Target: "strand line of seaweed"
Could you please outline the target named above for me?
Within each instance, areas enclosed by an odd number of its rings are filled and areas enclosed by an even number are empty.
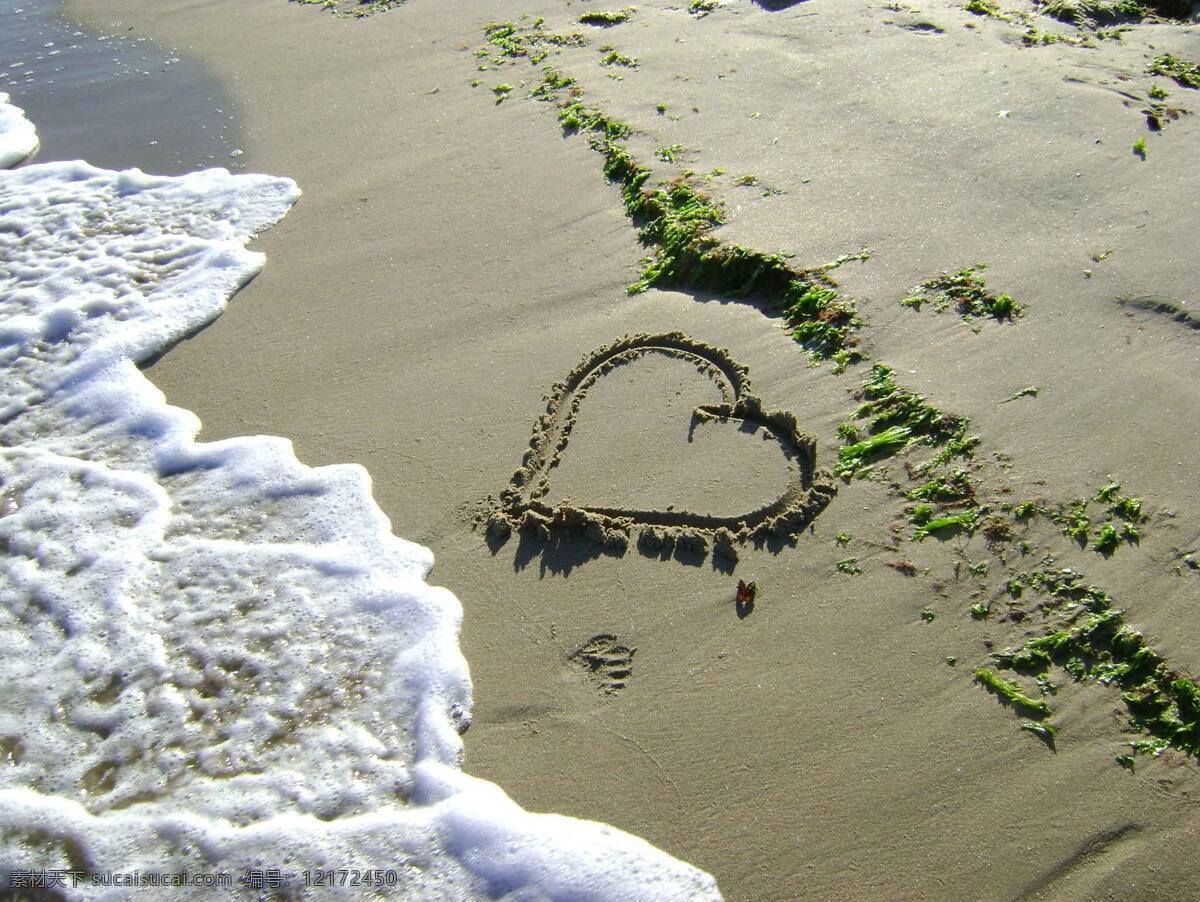
[[[736,545],[775,537],[792,542],[826,506],[837,490],[831,477],[815,469],[815,437],[801,432],[791,411],[767,411],[751,389],[747,370],[724,351],[678,332],[626,336],[587,355],[550,394],[545,412],[536,422],[528,451],[498,501],[490,499],[490,510],[483,516],[489,535],[503,542],[516,529],[526,529],[547,540],[555,531],[578,531],[615,552],[626,550],[633,529],[639,526],[638,544],[656,550],[668,543],[702,554],[712,545],[713,553],[737,560]],[[779,446],[788,466],[788,481],[785,491],[773,501],[737,516],[722,516],[686,510],[649,510],[602,506],[577,506],[566,500],[551,505],[547,500],[551,473],[565,452],[583,400],[597,381],[616,368],[653,353],[693,364],[718,385],[722,402],[695,407],[692,424],[708,421],[723,422],[737,421],[762,431]]]
[[[550,55],[589,45],[586,35],[548,32],[542,19],[490,23],[483,29],[487,44],[476,51],[479,72],[521,65],[522,60],[540,69],[541,77],[528,91],[528,97],[556,105],[558,120],[564,135],[586,135],[589,145],[604,158],[604,176],[621,191],[623,206],[648,254],[643,260],[640,276],[628,289],[632,295],[657,287],[689,292],[712,292],[730,299],[757,299],[768,314],[782,318],[792,338],[803,346],[814,361],[831,360],[836,373],[862,358],[856,334],[863,324],[853,300],[841,294],[831,272],[848,261],[869,259],[866,249],[813,268],[797,269],[780,253],[766,253],[722,241],[716,232],[727,221],[724,206],[699,187],[688,171],[649,187],[653,172],[637,160],[627,147],[628,138],[636,131],[633,126],[584,101],[585,91],[575,78],[552,65],[543,65]],[[493,86],[499,104],[512,95],[515,86],[506,82]],[[673,160],[671,148],[661,148],[660,159]]]

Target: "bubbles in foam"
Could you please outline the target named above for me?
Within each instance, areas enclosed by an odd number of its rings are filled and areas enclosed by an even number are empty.
[[[426,584],[431,552],[392,535],[361,467],[303,467],[286,440],[259,436],[199,444],[195,416],[170,406],[134,365],[218,315],[228,297],[263,265],[245,246],[251,235],[281,218],[300,195],[291,180],[210,170],[171,179],[55,162],[0,173],[0,480],[0,880],[20,869],[71,868],[84,873],[275,868],[298,875],[322,868],[383,868],[396,880],[385,895],[442,898],[510,895],[522,898],[715,898],[712,879],[639,840],[598,824],[524,812],[494,786],[461,773],[461,738],[472,705],[468,673],[457,644],[461,608],[452,593]],[[84,881],[67,892],[77,898],[114,898],[113,891]]]
[[[6,92],[0,92],[0,168],[8,168],[32,156],[38,148],[39,144],[35,127],[26,119],[23,110],[9,103],[10,97]]]

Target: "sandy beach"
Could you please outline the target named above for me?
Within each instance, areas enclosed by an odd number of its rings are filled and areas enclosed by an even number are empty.
[[[1200,484],[1195,477],[1200,337],[1194,262],[1200,207],[1200,91],[1147,69],[1157,57],[1200,60],[1200,25],[1193,19],[1142,22],[1110,37],[1038,14],[1023,1],[981,16],[945,0],[893,4],[816,0],[789,5],[730,0],[703,14],[655,0],[608,28],[578,22],[598,5],[567,0],[414,0],[358,21],[286,1],[69,0],[66,11],[90,28],[133,33],[201,63],[228,93],[240,145],[256,171],[295,179],[305,194],[286,218],[251,244],[270,261],[219,317],[145,370],[169,401],[200,416],[205,440],[260,433],[290,438],[304,464],[363,464],[395,533],[435,552],[432,582],[457,594],[475,699],[464,770],[497,783],[523,807],[607,822],[713,875],[727,899],[1186,899],[1200,896],[1193,858],[1200,824],[1198,758],[1176,742],[1140,755],[1118,677],[1002,671],[994,657],[1060,625],[1032,573],[1077,573],[1103,591],[1175,680],[1200,677]],[[635,521],[623,548],[570,529],[489,534],[487,527],[556,385],[593,353],[626,335],[680,332],[743,366],[764,409],[788,412],[814,441],[815,469],[837,492],[794,528],[738,544],[736,561],[717,553],[704,523],[701,548],[647,546]],[[757,421],[695,422],[694,408],[722,402],[719,380],[687,360],[647,355],[597,377],[548,477],[549,499],[598,508],[740,516],[781,497],[791,452]],[[647,253],[587,134],[563,133],[552,103],[526,96],[544,80],[543,64],[570,75],[588,103],[632,128],[623,145],[650,174],[646,186],[681,175],[724,209],[719,242],[781,257],[794,273],[821,270],[862,319],[840,360],[810,356],[766,299],[663,284],[630,296]],[[971,489],[921,516],[921,464],[946,447],[931,440],[835,477],[840,449],[868,435],[873,365],[979,437],[940,473],[960,468]],[[980,262],[988,296],[1011,295],[1020,316],[963,315],[942,280]],[[486,41],[489,21],[586,39],[550,45],[538,65]],[[1046,702],[1050,713],[1035,718],[980,686],[979,668],[997,671]],[[924,521],[975,510],[979,519],[916,538]],[[1067,534],[1076,498],[1091,519],[1085,539]],[[758,584],[749,613],[733,604],[738,579]]]

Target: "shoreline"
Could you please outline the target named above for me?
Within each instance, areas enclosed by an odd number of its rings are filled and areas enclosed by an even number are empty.
[[[397,534],[436,549],[435,580],[452,588],[465,606],[462,642],[476,688],[475,722],[467,736],[467,772],[495,780],[523,806],[608,821],[713,874],[730,899],[785,893],[943,896],[949,889],[1069,893],[1055,875],[1073,875],[1075,892],[1110,892],[1144,877],[1142,857],[1153,847],[1162,887],[1186,889],[1189,876],[1158,856],[1185,843],[1195,764],[1151,760],[1133,776],[1111,763],[1121,743],[1117,711],[1100,688],[1064,689],[1058,751],[1052,755],[969,677],[988,657],[981,640],[1008,643],[1011,632],[963,613],[994,586],[960,576],[960,565],[990,557],[981,539],[894,545],[887,484],[855,481],[843,489],[796,549],[745,555],[736,569],[764,586],[756,613],[741,622],[733,615],[731,578],[716,570],[632,555],[591,557],[570,543],[529,557],[489,551],[463,511],[506,485],[549,389],[591,351],[624,334],[682,329],[746,365],[768,408],[790,408],[817,437],[817,464],[828,467],[864,370],[808,369],[802,350],[756,309],[661,290],[626,299],[642,249],[587,143],[563,139],[549,110],[467,88],[479,28],[414,3],[363,23],[339,23],[281,3],[252,10],[172,11],[147,29],[198,52],[239,95],[258,169],[298,179],[306,200],[258,244],[271,262],[219,320],[148,370],[170,401],[200,414],[208,438],[256,431],[290,436],[306,463],[363,462]],[[648,142],[697,148],[687,165],[752,172],[787,193],[753,198],[722,185],[732,241],[799,251],[808,265],[875,244],[873,260],[837,275],[863,305],[872,357],[892,363],[902,383],[971,420],[988,444],[986,481],[1026,494],[1080,497],[1114,472],[1157,511],[1140,545],[1108,558],[1054,545],[1059,562],[1104,580],[1142,630],[1186,673],[1200,671],[1195,628],[1186,615],[1195,587],[1168,571],[1172,550],[1195,544],[1200,500],[1180,459],[1192,426],[1185,408],[1195,345],[1160,319],[1130,319],[1108,299],[1130,289],[1181,297],[1186,280],[1173,227],[1193,179],[1181,167],[1197,136],[1189,119],[1171,124],[1146,161],[1169,190],[1107,147],[1139,132],[1103,78],[1071,90],[1081,122],[1059,128],[1050,114],[1064,77],[1078,71],[1069,47],[1028,59],[1029,94],[1012,131],[995,110],[1014,90],[969,80],[943,140],[906,164],[873,172],[872,155],[851,153],[856,138],[884,153],[894,141],[871,115],[891,101],[893,128],[910,136],[931,114],[921,99],[897,100],[914,82],[844,97],[815,87],[813,103],[789,109],[786,88],[801,60],[778,33],[787,21],[745,8],[732,46],[768,54],[762,67],[721,55],[722,29],[647,7],[642,22],[602,35],[642,61],[619,82],[573,58],[602,104],[634,119]],[[984,258],[993,263],[986,276],[1030,307],[1023,323],[969,330],[953,316],[903,310],[895,302],[922,279]],[[964,46],[997,71],[1014,64],[1013,49],[939,7],[941,38],[870,20],[874,50],[895,61],[923,42],[943,40],[947,73]],[[845,65],[868,14],[812,3],[802,12],[830,26],[804,34],[810,65],[826,73]],[[619,693],[599,694],[571,656],[602,635],[631,652],[632,675]],[[1138,823],[1099,865],[1077,852],[1120,821]],[[923,169],[951,173],[916,236],[904,233],[920,195],[937,189]],[[972,211],[971,176],[992,169],[998,186],[979,183],[980,229],[964,236],[951,227]],[[321,92],[306,89],[295,48],[321,45]],[[826,132],[813,155],[769,143],[774,136],[811,134],[820,120]],[[122,0],[97,15],[147,23],[152,4]],[[529,11],[496,1],[479,9],[479,23]],[[924,573],[911,580],[886,564],[910,554]],[[1132,187],[1110,190],[1111,212],[1095,201],[1118,170]],[[997,403],[1029,384],[1042,390],[1024,405]],[[1096,409],[1128,427],[1094,435]],[[679,122],[655,114],[652,96],[682,110]],[[1096,169],[1067,175],[1087,143]],[[835,565],[853,556],[866,572],[849,576]],[[1141,216],[1141,193],[1169,214]],[[339,146],[311,145],[310,134],[337,134]],[[719,480],[720,465],[699,461],[695,472]],[[1089,264],[1088,254],[1112,244],[1112,258]],[[1064,368],[1061,351],[1069,335],[1078,347]],[[1073,234],[1082,207],[1095,224]],[[1047,192],[1028,205],[1020,185]],[[1035,230],[1014,224],[1034,208]],[[573,11],[553,7],[558,28]]]
[[[37,162],[83,159],[103,168],[138,168],[154,174],[179,174],[215,166],[244,172],[251,159],[242,148],[231,99],[198,61],[182,58],[169,49],[155,47],[131,30],[81,30],[70,22],[59,0],[33,0],[10,12],[0,42],[0,88],[14,94],[38,126],[42,145]]]

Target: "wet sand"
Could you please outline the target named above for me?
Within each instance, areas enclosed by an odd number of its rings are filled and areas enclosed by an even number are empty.
[[[200,414],[206,439],[258,432],[289,436],[306,464],[363,463],[396,532],[436,551],[434,577],[464,603],[463,646],[476,686],[466,770],[495,781],[525,807],[609,821],[714,874],[728,898],[1185,898],[1195,894],[1196,762],[1172,751],[1129,772],[1113,762],[1132,738],[1117,690],[1058,677],[1053,751],[971,678],[994,649],[1021,642],[1037,625],[970,618],[969,605],[1003,597],[1005,579],[1050,555],[1108,589],[1127,617],[1181,673],[1200,674],[1200,576],[1179,564],[1200,542],[1200,491],[1193,474],[1199,334],[1171,317],[1118,304],[1121,297],[1160,297],[1184,311],[1194,305],[1197,116],[1186,115],[1151,135],[1140,111],[1153,82],[1170,88],[1172,103],[1192,107],[1197,93],[1143,73],[1154,47],[1200,58],[1197,26],[1148,25],[1094,48],[1021,45],[1019,28],[936,2],[914,12],[819,0],[773,12],[739,1],[698,20],[658,2],[554,61],[585,84],[590,99],[636,127],[629,148],[649,164],[657,147],[683,146],[657,173],[726,171],[705,185],[727,208],[721,238],[816,266],[868,246],[872,257],[836,269],[843,290],[860,301],[862,350],[981,436],[973,478],[993,498],[1087,498],[1112,476],[1146,502],[1142,541],[1106,558],[1043,526],[1029,530],[1030,560],[963,534],[915,543],[893,480],[849,480],[794,547],[746,548],[731,575],[713,559],[603,551],[585,537],[516,537],[492,548],[473,519],[513,476],[552,387],[592,352],[626,333],[679,331],[723,349],[747,369],[766,407],[792,411],[830,468],[868,364],[817,367],[760,307],[710,295],[657,290],[626,296],[644,251],[585,139],[563,137],[551,110],[520,95],[496,105],[492,86],[537,77],[533,69],[476,70],[482,23],[532,14],[565,31],[585,6],[488,0],[463,9],[421,0],[363,22],[339,21],[293,4],[220,0],[165,10],[146,0],[74,0],[70,10],[96,25],[141,32],[204,61],[244,111],[245,147],[258,170],[296,178],[306,195],[287,219],[256,242],[269,264],[217,322],[155,363],[149,374],[173,402]],[[597,464],[570,473],[572,495],[662,505],[663,480],[617,479],[648,408],[686,413],[685,396],[711,403],[687,369],[655,375],[659,399],[638,380],[606,382],[601,411],[577,444]],[[1027,306],[1015,324],[899,306],[921,280],[985,260],[989,285]],[[746,471],[727,454],[697,455],[680,496]],[[600,671],[630,671],[618,689],[575,653],[596,636],[615,636]],[[732,602],[739,577],[761,587],[753,613],[740,620]],[[597,64],[604,42],[641,62],[616,74]],[[678,423],[657,439],[667,460],[692,451]],[[733,184],[746,173],[774,191]],[[1145,137],[1145,161],[1130,152]]]

